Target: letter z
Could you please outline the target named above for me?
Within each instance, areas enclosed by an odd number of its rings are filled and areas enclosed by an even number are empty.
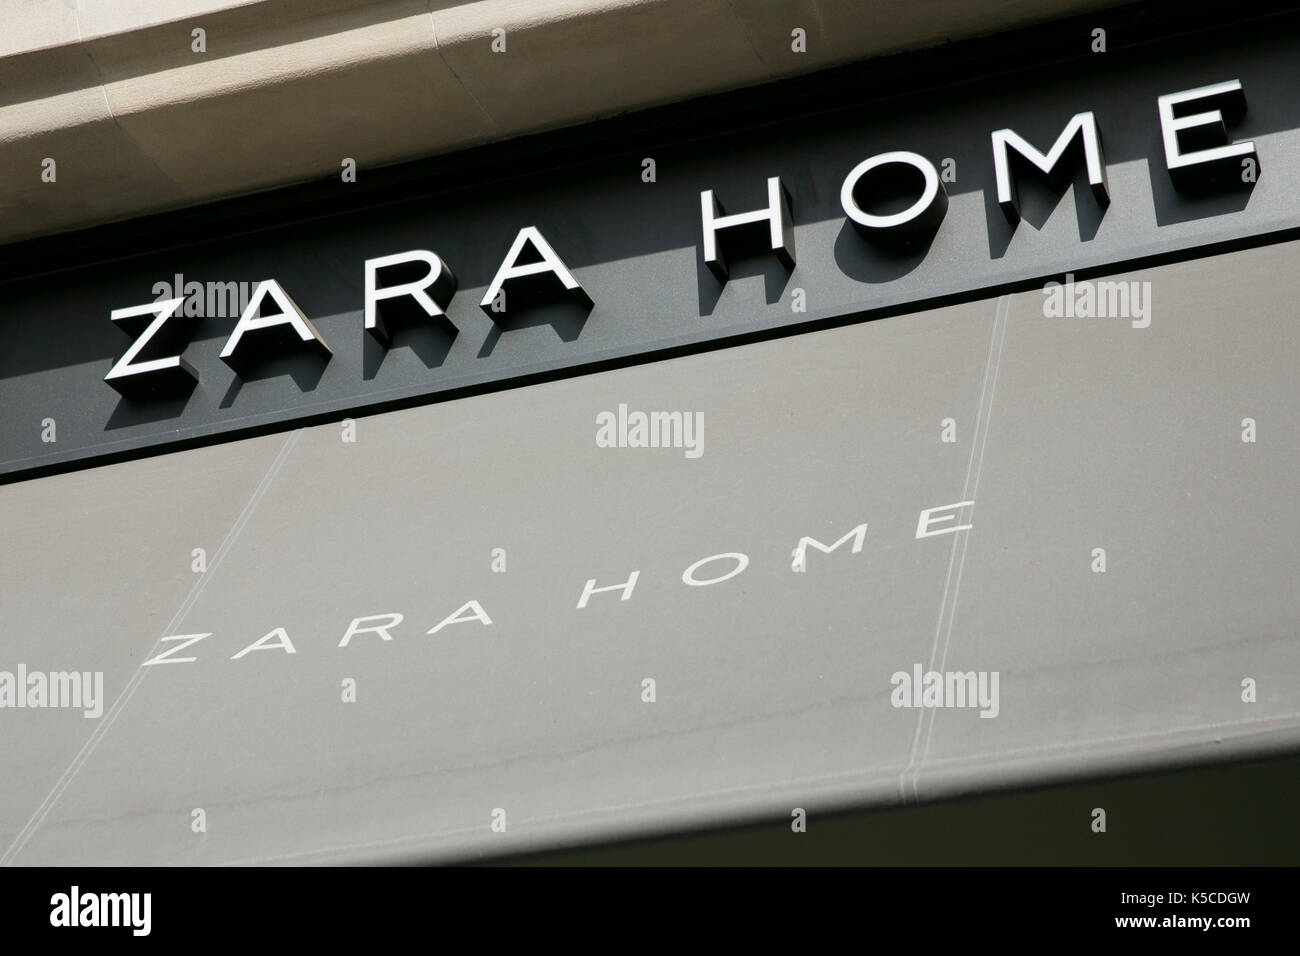
[[[147,666],[164,663],[183,663],[197,661],[195,657],[178,658],[173,656],[184,650],[193,644],[207,637],[211,636],[211,632],[202,634],[169,636],[161,638],[161,642],[183,641],[185,642],[145,662],[140,666]]]

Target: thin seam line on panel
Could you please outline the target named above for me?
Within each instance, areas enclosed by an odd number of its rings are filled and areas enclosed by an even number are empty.
[[[755,43],[746,21],[737,10],[734,0],[727,0],[727,7],[731,18],[739,24],[739,33],[755,56],[757,62],[762,68],[767,66],[766,59]]]
[[[109,100],[102,72],[90,48],[86,42],[80,21],[82,0],[77,0],[73,7],[74,21],[78,35],[78,45],[89,61],[94,71],[97,87],[100,91],[108,114],[114,125],[124,137],[132,143],[161,177],[171,186],[178,186],[176,180],[163,169],[156,159],[142,148],[139,142],[119,121]]]
[[[446,68],[473,103],[489,126],[496,132],[500,129],[494,118],[482,104],[460,75],[446,58],[437,36],[437,31],[433,8],[433,0],[429,0],[427,10],[437,55],[439,60]]]
[[[995,323],[996,358],[977,429],[974,478],[969,482],[962,499],[975,501],[977,496],[1000,364],[1006,332],[1009,297],[1004,296],[999,299],[997,319]],[[953,587],[938,670],[944,672],[950,643],[954,615],[963,573],[969,535],[968,531],[958,532],[960,555],[957,566],[957,572]],[[927,758],[937,710],[926,711],[927,721],[924,745],[912,777],[913,798],[917,797],[917,779],[920,767]],[[973,523],[975,505],[971,504],[969,523]]]
[[[997,378],[999,371],[1010,305],[1010,296],[1004,295],[998,299],[982,386],[971,450],[961,500],[974,502],[979,482]],[[936,661],[940,661],[940,670],[946,661],[957,597],[964,564],[969,530],[954,531],[938,620],[927,669],[934,670]],[[920,764],[927,754],[934,721],[934,712],[922,708],[918,714],[907,763],[899,777],[900,800],[906,804],[910,790],[913,802],[918,802],[917,783]],[[966,523],[973,524],[975,504],[970,504]]]
[[[49,793],[0,859],[0,866],[8,866],[22,850],[107,734],[112,725],[141,685],[148,672],[142,662]],[[193,607],[249,520],[256,507],[287,460],[303,430],[299,429],[291,433],[280,449],[216,551],[207,570],[201,575],[155,642],[144,661],[152,659],[162,647],[163,639],[172,634]]]

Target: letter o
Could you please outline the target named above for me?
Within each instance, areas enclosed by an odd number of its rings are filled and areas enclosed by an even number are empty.
[[[748,556],[742,553],[731,552],[717,554],[700,559],[685,570],[682,575],[682,579],[685,584],[692,586],[706,586],[722,582],[736,576],[747,568],[749,561]],[[737,564],[736,568],[728,573],[716,578],[702,581],[695,579],[694,572],[707,562],[727,558],[736,560]]]
[[[929,160],[919,154],[907,151],[895,151],[876,155],[860,163],[852,169],[844,181],[841,191],[841,206],[859,234],[869,241],[893,245],[907,244],[934,234],[946,214],[948,198],[937,169]],[[874,215],[863,210],[853,195],[860,181],[874,172],[904,165],[920,173],[923,180],[922,195],[907,209],[891,215]],[[895,188],[901,184],[901,178],[894,169]]]

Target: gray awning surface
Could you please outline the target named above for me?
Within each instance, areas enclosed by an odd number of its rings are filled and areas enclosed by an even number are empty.
[[[1300,747],[1300,521],[1292,499],[1300,466],[1296,242],[1114,276],[1148,285],[1149,327],[1127,317],[1050,318],[1042,291],[1030,292],[358,419],[353,442],[338,422],[0,487],[0,670],[103,672],[104,713],[95,720],[74,709],[0,709],[0,855],[15,864],[205,864],[446,860],[849,805],[881,805]],[[620,410],[702,415],[698,458],[681,448],[599,447],[597,418]],[[899,706],[895,675],[913,670],[998,675],[996,708]]]

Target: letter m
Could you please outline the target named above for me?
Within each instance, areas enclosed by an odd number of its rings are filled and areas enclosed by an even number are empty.
[[[233,281],[224,282],[210,281],[207,285],[206,317],[213,318],[238,317],[242,312],[246,302],[241,302],[241,284]]]
[[[833,544],[828,546],[813,538],[805,536],[800,538],[798,545],[798,549],[801,554],[806,554],[808,547],[813,547],[826,554],[830,553],[851,539],[853,543],[850,553],[859,553],[862,549],[868,524],[863,523],[848,532]]]
[[[131,901],[129,895],[125,893],[114,894],[106,893],[101,896],[102,902],[101,925],[116,927],[130,925],[131,915]]]
[[[991,133],[994,157],[995,175],[998,203],[1012,226],[1020,221],[1020,200],[1017,186],[1011,167],[1012,152],[1056,186],[1063,187],[1067,181],[1066,155],[1077,140],[1080,144],[1088,181],[1098,205],[1104,209],[1110,201],[1100,133],[1093,112],[1084,112],[1074,115],[1046,155],[1008,127]]]
[[[1126,281],[1102,281],[1097,284],[1097,303],[1101,317],[1122,318],[1132,318],[1130,302],[1130,284]]]

